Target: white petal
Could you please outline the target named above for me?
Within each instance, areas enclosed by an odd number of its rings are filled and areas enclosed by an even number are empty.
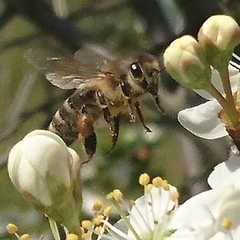
[[[228,185],[233,185],[237,186],[238,185],[240,186],[239,180],[240,176],[240,157],[238,156],[234,157],[231,157],[225,162],[219,164],[215,167],[213,171],[208,178],[208,184],[214,189],[222,188]]]
[[[57,182],[64,184],[64,186],[69,187],[71,183],[70,182],[70,158],[71,160],[70,154],[66,145],[61,138],[54,134],[49,131],[41,130],[35,130],[25,136],[22,141],[23,143],[22,150],[23,154],[28,160],[39,175],[40,174],[44,179],[46,176],[46,174],[51,174]]]
[[[176,231],[172,236],[175,240],[175,236],[177,239],[181,236],[191,235],[197,237],[194,239],[200,239],[207,240],[213,233],[213,229],[215,222],[215,221],[210,211],[207,206],[207,205],[202,204],[198,204],[196,207],[192,208],[190,212],[184,214],[182,219],[179,219],[180,223],[183,226],[178,226]],[[176,211],[176,214],[178,214],[178,211]]]
[[[221,107],[216,100],[212,100],[198,106],[191,108],[186,109],[178,113],[178,120],[182,126],[195,135],[206,139],[213,139],[222,137],[228,135],[224,125],[220,120],[217,115],[221,109]]]
[[[206,206],[216,199],[218,197],[218,193],[217,193],[212,190],[208,190],[208,191],[203,192],[191,198],[182,204],[176,211],[170,223],[171,228],[174,229],[188,225],[189,225],[189,217],[192,216],[193,210],[198,208],[199,207],[204,208],[200,206]],[[209,214],[204,212],[203,212],[203,214]]]

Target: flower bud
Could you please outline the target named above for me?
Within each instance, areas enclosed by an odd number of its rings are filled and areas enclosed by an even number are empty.
[[[67,147],[61,138],[52,132],[43,130],[35,130],[27,135],[11,149],[8,161],[8,171],[11,180],[15,186],[25,198],[28,201],[38,210],[66,227],[72,232],[77,231],[79,220],[79,215],[81,204],[81,192],[79,175],[80,163],[80,159],[75,151]]]
[[[210,84],[211,75],[211,71],[210,67],[206,62],[205,56],[202,53],[201,45],[196,41],[192,36],[186,35],[172,42],[166,50],[164,54],[164,64],[169,74],[180,84],[185,87],[193,89],[206,89]]]
[[[240,42],[240,28],[235,20],[229,16],[223,15],[216,15],[207,19],[203,24],[199,31],[198,35],[198,39],[201,46],[202,46],[210,65],[212,65],[215,69],[219,70],[224,67],[226,68],[230,59],[234,49]]]

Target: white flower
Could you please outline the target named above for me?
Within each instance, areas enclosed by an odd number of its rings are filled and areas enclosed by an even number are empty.
[[[189,232],[196,237],[193,239],[200,240],[238,240],[240,235],[240,210],[239,212],[240,204],[240,186],[239,182],[240,172],[240,157],[234,157],[225,162],[218,165],[208,179],[210,185],[213,189],[199,194],[191,198],[178,208],[171,225],[178,230],[171,236],[173,237],[178,234]]]
[[[44,130],[35,130],[27,135],[11,149],[8,161],[8,170],[11,181],[24,197],[37,209],[62,224],[71,229],[74,221],[78,220],[81,203],[81,191],[79,179],[80,159],[76,152],[72,149],[68,148],[61,138],[52,132]]]
[[[195,92],[208,100],[207,102],[198,106],[192,107],[194,108],[189,108],[179,112],[178,116],[178,120],[182,126],[195,135],[204,138],[209,139],[213,139],[222,137],[228,135],[225,125],[222,123],[218,117],[218,113],[222,108],[218,102],[209,94],[203,90],[198,90]],[[229,72],[231,85],[233,93],[237,91],[239,84],[240,78],[240,74],[238,69],[230,65],[229,66]],[[211,81],[215,87],[219,90],[220,93],[223,93],[223,90],[219,74],[216,70],[212,69],[212,77]]]
[[[129,214],[129,221],[132,226],[135,230],[138,236],[142,239],[160,239],[166,236],[171,235],[173,229],[168,229],[168,224],[171,217],[177,205],[177,202],[171,200],[171,193],[176,192],[176,188],[172,186],[169,186],[169,190],[165,190],[160,188],[153,187],[151,191],[145,194],[141,197],[137,199]],[[132,231],[128,230],[126,233],[128,239],[136,239]]]
[[[88,240],[92,239],[94,234],[98,234],[98,239],[120,240],[147,240],[154,239],[159,240],[168,239],[177,230],[173,228],[170,225],[172,219],[178,206],[178,198],[179,196],[176,188],[168,184],[167,181],[163,180],[159,177],[153,179],[152,183],[148,183],[148,175],[143,173],[140,177],[144,175],[144,183],[139,183],[144,186],[145,191],[144,195],[139,198],[135,201],[131,201],[130,208],[122,198],[122,194],[119,190],[115,190],[109,194],[107,198],[113,203],[121,217],[121,218],[117,223],[113,225],[108,221],[110,215],[100,212],[94,212],[93,221],[85,221],[82,225],[84,229],[84,234],[82,237]],[[188,231],[187,234],[182,233],[172,240],[180,238],[177,237],[181,236],[186,239],[192,239]],[[102,225],[99,229],[99,221],[95,219],[100,219]],[[107,226],[108,233],[104,233]]]

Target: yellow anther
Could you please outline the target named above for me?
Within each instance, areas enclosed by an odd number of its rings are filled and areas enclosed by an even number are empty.
[[[98,226],[93,230],[97,233],[101,233],[102,229],[103,230],[102,226]]]
[[[139,178],[139,184],[143,186],[147,185],[150,181],[150,178],[148,174],[146,173],[142,174],[141,174]]]
[[[145,193],[148,193],[152,190],[153,186],[152,184],[147,184],[144,188]]]
[[[169,185],[167,181],[168,180],[163,180],[162,183],[162,188],[167,191],[169,190]]]
[[[152,181],[153,186],[158,188],[162,186],[162,181],[163,181],[161,177],[155,177]]]
[[[71,233],[66,235],[66,240],[78,240],[78,236],[74,234]]]
[[[81,226],[86,229],[87,229],[91,228],[92,224],[93,223],[89,220],[84,220],[81,222]]]
[[[6,226],[7,231],[9,234],[13,234],[18,231],[18,227],[14,224],[10,223]]]
[[[109,216],[112,210],[112,207],[111,206],[107,206],[103,211],[103,215],[106,217]]]
[[[30,239],[30,235],[28,234],[24,234],[19,238],[22,240],[26,240]]]
[[[85,228],[81,226],[80,228],[81,232],[81,234],[84,234],[85,232]]]
[[[93,221],[96,225],[100,225],[101,224],[103,219],[104,219],[104,216],[102,215],[98,215],[97,217],[93,219]]]
[[[112,191],[114,199],[118,201],[122,199],[123,195],[121,191],[119,189],[115,189],[114,191],[113,189],[113,193]]]
[[[88,239],[90,236],[90,234],[88,233],[83,233],[82,235],[82,239]]]
[[[224,220],[223,218],[222,224],[221,222],[222,227],[226,229],[227,230],[231,229],[232,225],[232,221],[229,219],[225,218]]]
[[[131,207],[135,205],[135,201],[134,200],[130,200],[129,203],[129,204]]]
[[[100,211],[102,208],[102,201],[98,200],[96,201],[95,201],[93,205],[92,210],[94,212]]]
[[[179,192],[177,191],[173,192],[172,191],[170,198],[172,201],[175,201],[179,199]]]
[[[114,196],[113,198],[113,192],[109,192],[111,193],[107,194],[106,199],[111,200],[113,200]]]

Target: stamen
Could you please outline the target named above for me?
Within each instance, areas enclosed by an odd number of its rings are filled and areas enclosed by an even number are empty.
[[[134,200],[130,200],[129,203],[129,204],[132,208],[135,204],[135,201]]]
[[[66,239],[67,240],[78,240],[78,236],[74,234],[67,234]]]
[[[143,186],[147,185],[150,181],[150,178],[148,174],[146,173],[142,174],[141,174],[139,178],[139,184]]]
[[[85,229],[90,229],[92,226],[92,222],[89,220],[84,220],[81,222],[81,226]]]
[[[9,234],[13,234],[17,232],[18,231],[18,227],[14,224],[10,223],[6,226],[6,229]]]
[[[102,202],[100,200],[96,200],[98,201],[95,201],[93,205],[92,210],[94,212],[100,211],[102,208]]]
[[[118,201],[121,200],[123,196],[122,192],[118,189],[113,190],[111,193],[110,192],[107,196],[107,199],[110,200],[116,199],[114,200]]]
[[[174,202],[179,199],[179,192],[177,191],[173,192],[172,191],[170,198],[173,202]]]
[[[169,191],[169,185],[167,181],[168,180],[163,180],[162,182],[162,186],[161,186],[164,190]]]
[[[104,223],[108,228],[121,237],[125,239],[127,239],[127,234],[124,233],[118,229],[108,222],[104,220],[103,221]],[[111,234],[111,231],[108,232]]]
[[[112,207],[111,206],[107,206],[103,211],[103,215],[106,217],[109,216],[112,211]]]
[[[91,236],[90,235],[87,231],[87,233],[83,233],[82,235],[82,239],[87,239]]]
[[[151,184],[147,184],[146,186],[145,184],[144,191],[146,193],[150,193],[153,187],[153,185]]]
[[[153,186],[158,188],[159,187],[163,186],[162,185],[163,179],[160,177],[155,177],[152,181]]]
[[[97,217],[93,219],[93,221],[95,224],[96,225],[100,225],[104,219],[104,216],[102,215],[98,215]]]
[[[137,233],[133,227],[129,220],[129,218],[126,214],[124,210],[119,203],[119,199],[114,196],[115,195],[114,192],[115,191],[118,193],[117,195],[121,196],[120,200],[122,200],[122,195],[121,191],[117,189],[116,191],[115,189],[114,191],[107,195],[107,199],[112,201],[112,202],[116,208],[120,216],[125,224],[128,228],[133,234],[137,240],[141,240]],[[106,225],[109,227],[109,226],[107,223]],[[102,222],[106,223],[105,221]]]
[[[232,221],[230,219],[226,218],[222,220],[221,226],[227,230],[230,230],[232,226]]]
[[[24,234],[20,237],[21,239],[22,240],[26,240],[30,239],[30,235],[28,234]]]

